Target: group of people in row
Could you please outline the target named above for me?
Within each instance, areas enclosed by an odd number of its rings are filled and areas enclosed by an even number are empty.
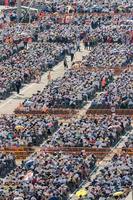
[[[16,112],[32,112],[33,110],[40,111],[46,108],[82,108],[89,99],[92,99],[91,108],[96,109],[103,109],[101,108],[108,109],[114,107],[118,109],[133,109],[133,96],[132,92],[133,90],[132,86],[133,78],[132,69],[126,70],[121,73],[118,77],[113,80],[113,74],[111,71],[107,70],[100,72],[99,71],[95,72],[94,71],[90,72],[89,68],[83,67],[85,66],[81,67],[77,69],[71,69],[65,73],[63,77],[56,80],[51,83],[41,92],[39,91],[30,98],[25,100],[20,107],[16,108]],[[97,91],[101,91],[101,93],[95,97],[94,96]]]
[[[109,69],[117,67],[123,68],[125,67],[132,66],[133,64],[133,49],[131,45],[120,44],[116,44],[108,43],[110,44],[100,43],[92,49],[89,55],[85,56],[82,62],[85,66],[92,67],[105,68],[109,68]]]
[[[125,1],[124,0],[122,6],[121,3],[118,1],[108,2],[107,0],[106,2],[103,0],[98,1],[96,0],[90,1],[92,0],[87,1],[85,0],[81,1],[69,0],[58,0],[54,1],[50,0],[44,2],[43,0],[37,0],[32,3],[32,6],[46,12],[57,12],[63,14],[68,12],[81,13],[88,13],[99,12],[97,13],[106,12],[110,12],[131,12],[132,10],[132,2],[131,0]],[[30,1],[28,0],[26,1],[22,1],[22,5],[28,6],[30,3]]]
[[[108,109],[114,106],[118,109],[133,109],[133,72],[131,67],[131,70],[128,71],[128,70],[122,72],[120,76],[115,79],[117,80],[115,80],[107,86],[104,92],[102,93],[97,97],[93,99],[91,104],[91,108],[96,108],[94,109],[103,108]]]
[[[50,117],[43,117],[45,116],[40,117],[36,116],[24,116],[16,117],[11,115],[7,116],[2,116],[0,119],[0,148],[9,147],[7,148],[18,147],[24,146],[25,147],[36,146],[40,146],[38,145],[42,144],[43,140],[54,133],[54,131],[58,129],[58,120],[55,119],[49,116]]]
[[[130,118],[122,116],[103,116],[92,118],[89,116],[88,118],[87,116],[75,121],[72,123],[67,124],[59,128],[53,135],[52,139],[48,140],[44,142],[44,146],[51,147],[87,147],[91,149],[92,148],[109,148],[114,146],[125,133],[125,132],[131,128],[131,123]]]

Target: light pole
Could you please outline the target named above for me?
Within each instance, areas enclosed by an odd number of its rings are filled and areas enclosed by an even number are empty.
[[[21,13],[21,0],[17,0],[17,23],[21,22],[20,21]]]

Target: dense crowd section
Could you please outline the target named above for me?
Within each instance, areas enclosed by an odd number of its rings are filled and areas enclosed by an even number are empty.
[[[99,174],[98,174],[94,180],[92,180],[91,185],[92,187],[88,197],[89,200],[100,199],[102,198],[102,200],[109,199],[111,199],[112,195],[117,191],[123,191],[123,193],[124,194],[120,195],[119,199],[125,199],[125,198],[129,192],[132,187],[133,183],[133,156],[131,155],[126,154],[126,151],[122,151],[124,152],[121,155],[117,154],[114,155],[111,161],[109,161],[107,165],[102,169],[101,169]],[[124,146],[123,146],[123,150],[124,150],[124,148],[133,148],[133,136],[130,136]]]
[[[64,74],[63,78],[60,79],[60,78],[54,81],[43,90],[43,91],[33,95],[30,99],[26,99],[23,104],[23,109],[28,110],[26,111],[31,111],[35,109],[40,110],[46,107],[50,108],[54,107],[55,108],[82,108],[85,102],[93,97],[96,92],[102,90],[104,86],[102,86],[102,81],[105,80],[106,82],[105,86],[113,79],[113,75],[110,71],[96,72],[91,72],[86,68],[82,67],[84,68],[76,69],[78,70],[72,69],[70,70]]]
[[[22,165],[17,167],[11,172],[7,176],[1,183],[2,188],[1,195],[11,200],[17,198],[28,199],[28,200],[32,198],[37,200],[42,199],[48,199],[52,198],[63,199],[61,200],[67,199],[69,194],[73,192],[79,186],[81,182],[87,180],[91,172],[96,166],[97,157],[92,154],[87,155],[86,151],[81,151],[80,155],[64,153],[60,151],[58,152],[48,153],[43,150],[37,153],[36,153],[30,157],[30,159],[22,163]],[[130,120],[128,117],[118,116],[102,116],[95,118],[85,118],[78,120],[73,123],[63,127],[61,126],[59,130],[52,135],[52,142],[49,137],[43,146],[46,148],[51,146],[56,147],[57,145],[57,140],[59,146],[65,145],[67,146],[73,146],[74,143],[82,140],[85,141],[86,133],[84,132],[88,133],[90,145],[87,145],[88,139],[86,138],[85,146],[90,147],[97,148],[113,146],[119,141],[121,137],[130,127]],[[113,159],[109,163],[102,171],[101,169],[101,175],[98,174],[96,179],[91,181],[92,188],[89,194],[89,199],[93,200],[93,199],[102,197],[105,198],[112,196],[113,192],[126,188],[130,188],[132,184],[132,179],[129,177],[132,176],[132,158],[126,153],[128,148],[132,148],[132,136],[130,136],[123,146],[123,151],[126,152],[121,155],[114,155]],[[77,135],[78,139],[73,139],[73,135]],[[112,176],[113,182],[109,181]],[[125,195],[130,191],[127,189]],[[81,142],[78,146],[82,147]],[[69,139],[69,143],[67,144],[68,137]],[[116,180],[117,176],[119,179]],[[95,134],[97,131],[97,136]],[[70,141],[72,144],[70,145]],[[64,143],[63,145],[62,140]]]
[[[68,147],[79,147],[100,148],[109,148],[114,146],[125,133],[125,132],[131,128],[131,122],[129,118],[128,117],[118,116],[102,116],[94,118],[90,119],[92,118],[86,116],[86,118],[83,118],[79,120],[74,121],[71,125],[71,123],[60,128],[58,131],[54,133],[52,138],[51,140],[47,140],[44,144],[48,147],[63,147],[61,146]]]
[[[126,109],[133,109],[133,74],[132,70],[130,71],[131,70],[123,72],[122,73],[118,78],[108,85],[106,89],[105,88],[105,92],[100,94],[100,96],[93,100],[91,106],[93,108],[108,108],[108,109],[114,106],[117,108]]]
[[[100,43],[98,46],[94,47],[89,55],[84,58],[83,63],[84,64],[89,67],[93,67],[112,68],[119,67],[123,68],[132,64],[133,60],[132,54],[133,50],[133,49],[132,45],[119,44],[115,44],[109,43],[110,44]]]
[[[16,87],[18,80],[20,83],[20,87],[31,81],[35,81],[37,76],[50,69],[65,58],[66,55],[73,55],[78,50],[80,50],[80,42],[82,39],[86,48],[91,48],[91,53],[84,61],[88,67],[107,67],[107,61],[109,67],[127,66],[132,64],[132,43],[133,39],[132,30],[132,16],[129,12],[129,16],[119,14],[113,16],[110,12],[103,15],[92,14],[88,15],[78,15],[72,14],[72,16],[66,15],[67,16],[61,15],[58,9],[58,14],[51,14],[50,11],[47,15],[43,9],[44,15],[38,15],[29,26],[27,23],[22,23],[16,24],[6,19],[12,16],[10,12],[3,12],[1,19],[4,20],[4,26],[1,30],[1,35],[0,39],[1,43],[1,50],[0,63],[1,67],[0,72],[1,77],[0,84],[1,91],[0,94],[0,99],[4,99],[11,95],[13,91],[16,91]],[[39,2],[35,2],[35,4],[40,4]],[[59,6],[60,8],[63,1]],[[115,42],[115,48],[113,46]],[[24,1],[23,3],[28,4]],[[32,12],[31,17],[32,19]]]
[[[131,8],[132,2],[131,0],[125,1],[124,0],[123,5],[121,5],[121,1],[115,1],[108,3],[108,1],[105,2],[104,0],[96,1],[98,0],[88,1],[77,1],[79,2],[72,0],[65,1],[67,0],[55,1],[47,1],[45,2],[41,0],[38,0],[34,2],[33,1],[32,6],[46,12],[57,12],[61,13],[72,12],[84,13],[88,13],[99,12],[97,13],[106,12],[112,12],[110,11],[118,12],[122,12],[120,11],[127,12],[131,12],[132,10],[132,6]],[[22,1],[22,5],[29,5],[30,1]]]
[[[95,156],[91,155],[90,156],[84,155],[82,153],[78,156],[70,154],[71,155],[61,153],[49,154],[42,152],[32,158],[32,162],[27,164],[27,163],[22,167],[18,167],[7,176],[4,182],[3,188],[8,188],[7,193],[0,193],[5,197],[11,200],[15,198],[20,197],[23,199],[42,199],[40,200],[53,198],[62,199],[67,199],[69,194],[73,192],[80,184],[84,180],[89,176],[90,172],[94,169],[96,161]],[[27,173],[30,173],[30,176],[28,177]]]
[[[115,199],[124,200],[132,189],[133,183],[133,137],[131,133],[132,129],[132,118],[128,116],[118,115],[114,114],[110,115],[105,114],[97,116],[91,115],[78,116],[78,120],[74,115],[69,121],[61,122],[57,116],[43,115],[29,115],[33,111],[63,110],[82,109],[90,101],[90,109],[133,109],[133,39],[133,31],[132,27],[133,21],[133,5],[131,0],[121,1],[106,1],[100,0],[84,1],[68,1],[64,0],[58,1],[41,1],[43,0],[32,1],[25,0],[21,2],[23,6],[31,6],[36,9],[30,10],[30,19],[29,13],[21,12],[20,19],[18,24],[17,14],[16,10],[11,10],[3,11],[0,15],[0,99],[6,99],[13,91],[17,91],[18,83],[20,88],[32,81],[40,82],[42,73],[49,71],[60,62],[64,61],[65,72],[63,77],[53,80],[49,78],[47,86],[40,91],[25,100],[15,111],[21,113],[28,113],[28,115],[6,115],[0,117],[0,200],[67,200],[85,181],[89,181],[90,187],[86,189],[86,195],[79,195],[77,200],[84,200],[83,196],[89,200],[110,200]],[[114,155],[92,180],[91,173],[97,169],[102,158],[109,153],[112,148],[125,138],[129,133],[130,135],[119,152]],[[37,151],[19,165],[17,163],[15,155],[19,153],[23,153],[23,148],[33,148]],[[77,68],[74,59],[76,51],[81,51],[81,42],[88,53]],[[72,68],[68,69],[66,57],[70,56]],[[17,2],[14,0],[9,0],[9,6],[15,6]],[[117,67],[123,72],[116,76],[115,71]],[[120,192],[119,196],[113,197],[116,192]],[[100,158],[101,150],[103,155]],[[10,150],[14,150],[11,154]]]
[[[50,69],[64,59],[66,55],[74,55],[79,45],[81,40],[85,37],[86,33],[89,31],[91,24],[87,27],[85,23],[86,18],[93,22],[98,20],[98,16],[91,19],[91,17],[73,17],[72,23],[70,25],[66,24],[61,24],[57,21],[57,17],[48,16],[48,17],[36,20],[30,27],[26,24],[21,23],[18,25],[12,25],[7,24],[3,31],[2,29],[1,36],[1,40],[2,46],[1,50],[3,53],[0,59],[1,68],[0,72],[1,76],[0,87],[1,89],[0,98],[4,99],[10,95],[12,91],[16,91],[16,84],[19,79],[21,88],[25,83],[29,83],[31,80],[35,81],[37,74],[41,75],[41,74]],[[105,16],[104,18],[100,18],[101,24],[105,22],[110,19]],[[98,23],[95,27],[99,27]],[[9,75],[12,74],[12,76]]]
[[[12,170],[16,167],[16,163],[14,155],[10,154],[7,154],[7,155],[3,153],[0,153],[0,177],[3,178]]]
[[[10,147],[17,146],[15,147],[26,146],[38,146],[49,136],[58,128],[58,121],[55,119],[51,117],[27,116],[23,116],[18,117],[12,116],[4,116],[0,118],[0,147]]]

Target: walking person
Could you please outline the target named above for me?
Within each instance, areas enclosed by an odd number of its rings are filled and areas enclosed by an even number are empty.
[[[47,76],[48,82],[49,85],[51,82],[51,73],[50,70]]]

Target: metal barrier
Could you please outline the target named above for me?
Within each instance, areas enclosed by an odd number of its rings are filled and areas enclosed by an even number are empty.
[[[0,151],[2,153],[6,154],[10,154],[10,153],[14,155],[16,159],[22,159],[20,160],[25,159],[28,157],[28,156],[34,152],[34,149],[30,147],[11,147],[7,148],[9,147],[3,147],[5,148],[1,148]]]
[[[63,118],[71,118],[72,116],[77,114],[78,110],[72,109],[58,109],[54,108],[56,109],[48,109],[48,112],[47,113],[51,115],[54,115],[59,116]]]
[[[114,113],[118,115],[128,115],[132,117],[133,117],[133,109],[117,109],[114,111],[113,111],[110,109],[100,109],[96,108],[98,109],[88,109],[87,113],[85,114],[90,115],[90,114],[93,115],[112,115],[110,114]]]
[[[132,16],[132,12],[130,13],[122,13],[124,12],[118,13],[112,13],[114,12],[107,13],[109,12],[105,13],[106,12],[100,13],[96,12],[92,13],[77,13],[79,12],[74,13],[70,14],[72,13],[65,13],[61,14],[63,13],[59,13],[55,12],[57,13],[47,13],[46,17],[47,16],[49,15],[51,17],[55,16],[56,18],[56,16],[59,17],[65,17],[67,15],[72,15],[73,17],[77,16],[75,17],[79,16],[83,16],[86,15],[84,16],[90,15],[88,16],[92,15],[90,16],[96,16],[100,17],[101,15],[101,17],[106,16],[112,16],[112,17],[120,15],[121,16]]]
[[[51,115],[67,119],[72,117],[73,115],[77,114],[78,110],[76,109],[67,109],[53,108],[49,108],[37,110],[33,109],[35,110],[30,110],[26,111],[26,110],[22,105],[18,105],[20,106],[16,108],[18,109],[15,109],[14,113],[19,116],[22,115],[30,115],[28,116],[35,115]]]
[[[110,66],[109,69],[109,70],[113,71],[114,75],[119,76],[123,71],[132,69],[132,66],[131,65],[127,65],[129,66],[121,67],[116,66],[111,68]],[[74,62],[74,63],[72,67],[72,68],[76,69],[74,70],[81,68],[79,67],[84,67],[84,63],[81,62],[83,61],[78,61]],[[106,69],[105,67],[98,67],[100,68],[96,67],[90,67],[89,70],[93,72],[93,71],[97,72],[102,71]],[[108,65],[107,68],[108,70]]]
[[[81,153],[87,155],[85,154],[89,155],[93,154],[94,155],[100,160],[104,159],[108,154],[108,157],[111,150],[111,148],[97,148],[79,147],[51,147],[45,148],[47,147],[40,147],[42,148],[38,148],[38,150],[36,152],[40,153],[43,152],[51,154],[56,153],[62,152],[67,154],[80,155]],[[34,148],[30,147],[8,147],[10,148],[4,147],[6,148],[1,148],[0,151],[1,152],[5,154],[7,154],[12,153],[15,157],[17,159],[25,159],[31,154],[35,152],[35,150]],[[116,148],[115,151],[119,153],[121,153],[119,152],[125,153],[131,156],[133,156],[133,148]]]
[[[36,110],[32,110],[26,111],[26,110],[23,106],[23,109],[19,107],[13,112],[18,116],[25,115],[33,116],[31,115],[51,115],[60,117],[65,118],[71,118],[72,116],[77,114],[79,110],[77,109],[58,109],[54,108],[50,109],[47,109],[47,111],[42,110],[44,109]],[[88,110],[86,114],[89,115],[112,115],[110,114],[114,113],[118,115],[128,115],[133,117],[133,109],[104,109],[105,108],[101,109],[100,108],[92,109],[91,108],[89,109]]]
[[[101,160],[105,158],[105,156],[109,155],[109,154],[111,150],[111,148],[96,148],[80,147],[58,147],[56,148],[42,148],[41,151],[44,151],[46,153],[57,153],[61,152],[70,154],[74,154],[78,155],[82,153],[88,154],[89,155],[93,154],[94,155],[99,159]],[[133,148],[118,148],[117,147],[116,152],[121,152],[119,151],[127,153],[132,156],[133,154]]]

